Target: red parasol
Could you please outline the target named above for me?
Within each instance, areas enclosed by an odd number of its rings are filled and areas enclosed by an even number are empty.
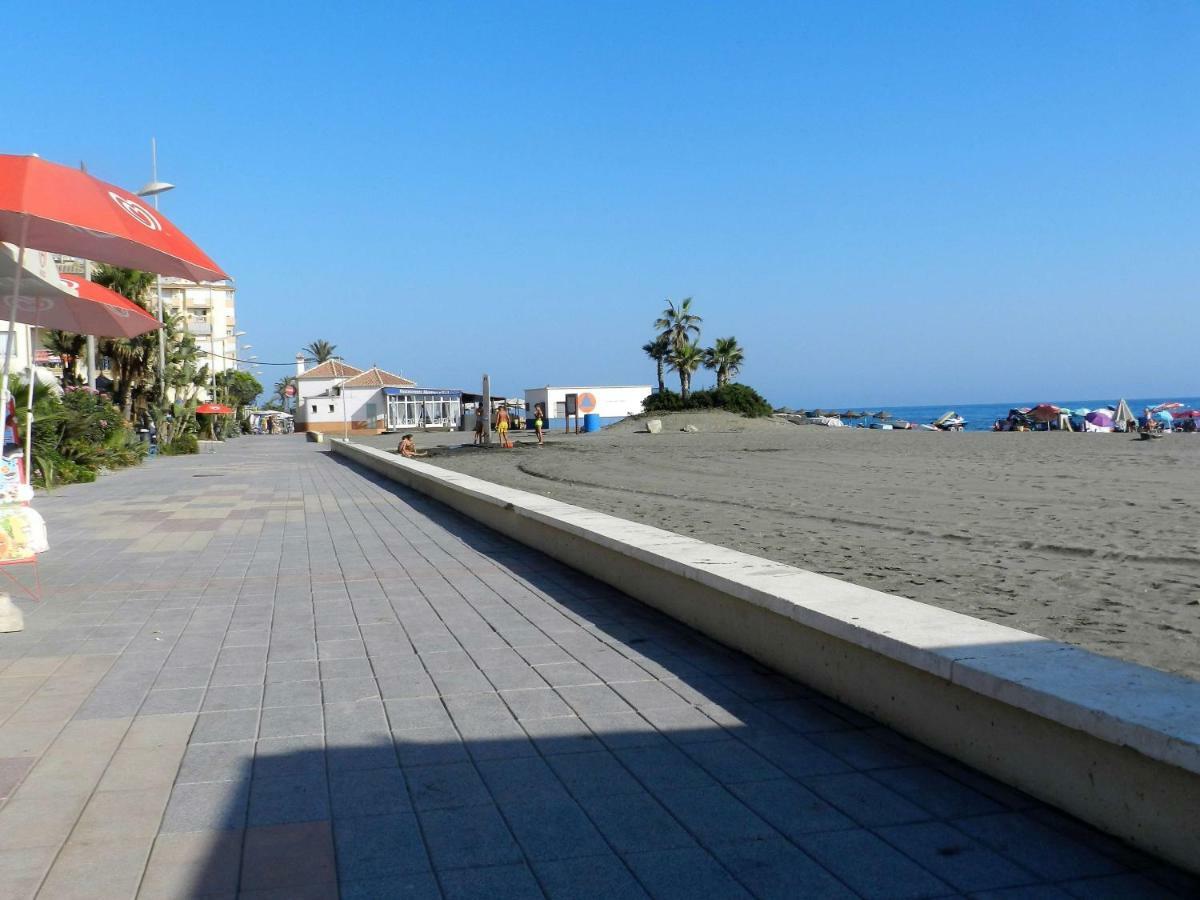
[[[215,263],[158,211],[147,208],[135,195],[75,169],[51,163],[34,156],[0,155],[0,239],[14,244],[197,281],[223,280],[228,277]]]
[[[234,410],[226,405],[215,403],[206,403],[197,406],[195,412],[199,414],[213,414],[218,415],[231,414]]]
[[[157,319],[135,303],[101,285],[78,276],[58,274],[51,265],[37,273],[26,269],[14,316],[16,321],[38,327],[106,337],[132,337],[161,327]],[[7,320],[14,311],[12,296],[6,291],[0,293],[0,316]],[[0,247],[0,282],[9,282],[5,267],[16,267],[13,258]]]

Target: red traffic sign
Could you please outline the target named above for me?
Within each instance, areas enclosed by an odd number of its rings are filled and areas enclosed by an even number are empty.
[[[295,395],[295,387],[292,385],[287,385],[285,388],[285,395],[290,397]]]

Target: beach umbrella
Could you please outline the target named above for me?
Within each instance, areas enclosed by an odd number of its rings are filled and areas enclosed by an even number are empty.
[[[1124,399],[1121,399],[1118,404],[1114,413],[1113,418],[1116,423],[1127,427],[1131,424],[1136,424],[1137,420],[1127,403]]]
[[[206,403],[197,406],[195,412],[199,414],[220,415],[230,414],[234,411],[232,408],[223,404],[215,403]]]
[[[13,309],[12,287],[15,280],[19,247],[0,241],[0,312],[6,318],[15,316],[16,321],[36,327],[104,337],[129,338],[160,328],[158,320],[140,306],[119,294],[80,276],[60,274],[46,251],[26,251],[20,294]]]
[[[1167,411],[1181,408],[1185,405],[1181,402],[1165,402],[1154,406],[1150,407],[1150,411],[1156,413],[1163,411]]]
[[[1086,421],[1097,427],[1112,427],[1114,423],[1113,419],[1105,413],[1100,411],[1092,411],[1083,416]]]
[[[1173,413],[1168,409],[1160,409],[1153,413],[1154,417],[1163,422],[1169,424],[1173,422]]]
[[[1057,421],[1060,414],[1060,410],[1057,406],[1047,403],[1041,403],[1030,409],[1027,415],[1035,421],[1045,423]]]
[[[1186,410],[1174,412],[1172,416],[1176,419],[1200,419],[1200,410]]]

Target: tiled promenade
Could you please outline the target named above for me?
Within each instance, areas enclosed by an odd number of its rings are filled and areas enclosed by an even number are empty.
[[[159,461],[40,499],[54,546],[41,562],[46,602],[27,611],[26,632],[0,636],[0,799],[0,898],[334,898],[550,898],[1131,897],[1191,896],[1198,883],[782,679],[606,588],[405,491],[385,486],[293,437],[234,441],[215,455]]]

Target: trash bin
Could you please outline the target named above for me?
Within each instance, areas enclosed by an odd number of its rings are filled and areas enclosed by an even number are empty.
[[[600,417],[598,413],[586,413],[584,416],[584,433],[596,432],[600,430]]]

